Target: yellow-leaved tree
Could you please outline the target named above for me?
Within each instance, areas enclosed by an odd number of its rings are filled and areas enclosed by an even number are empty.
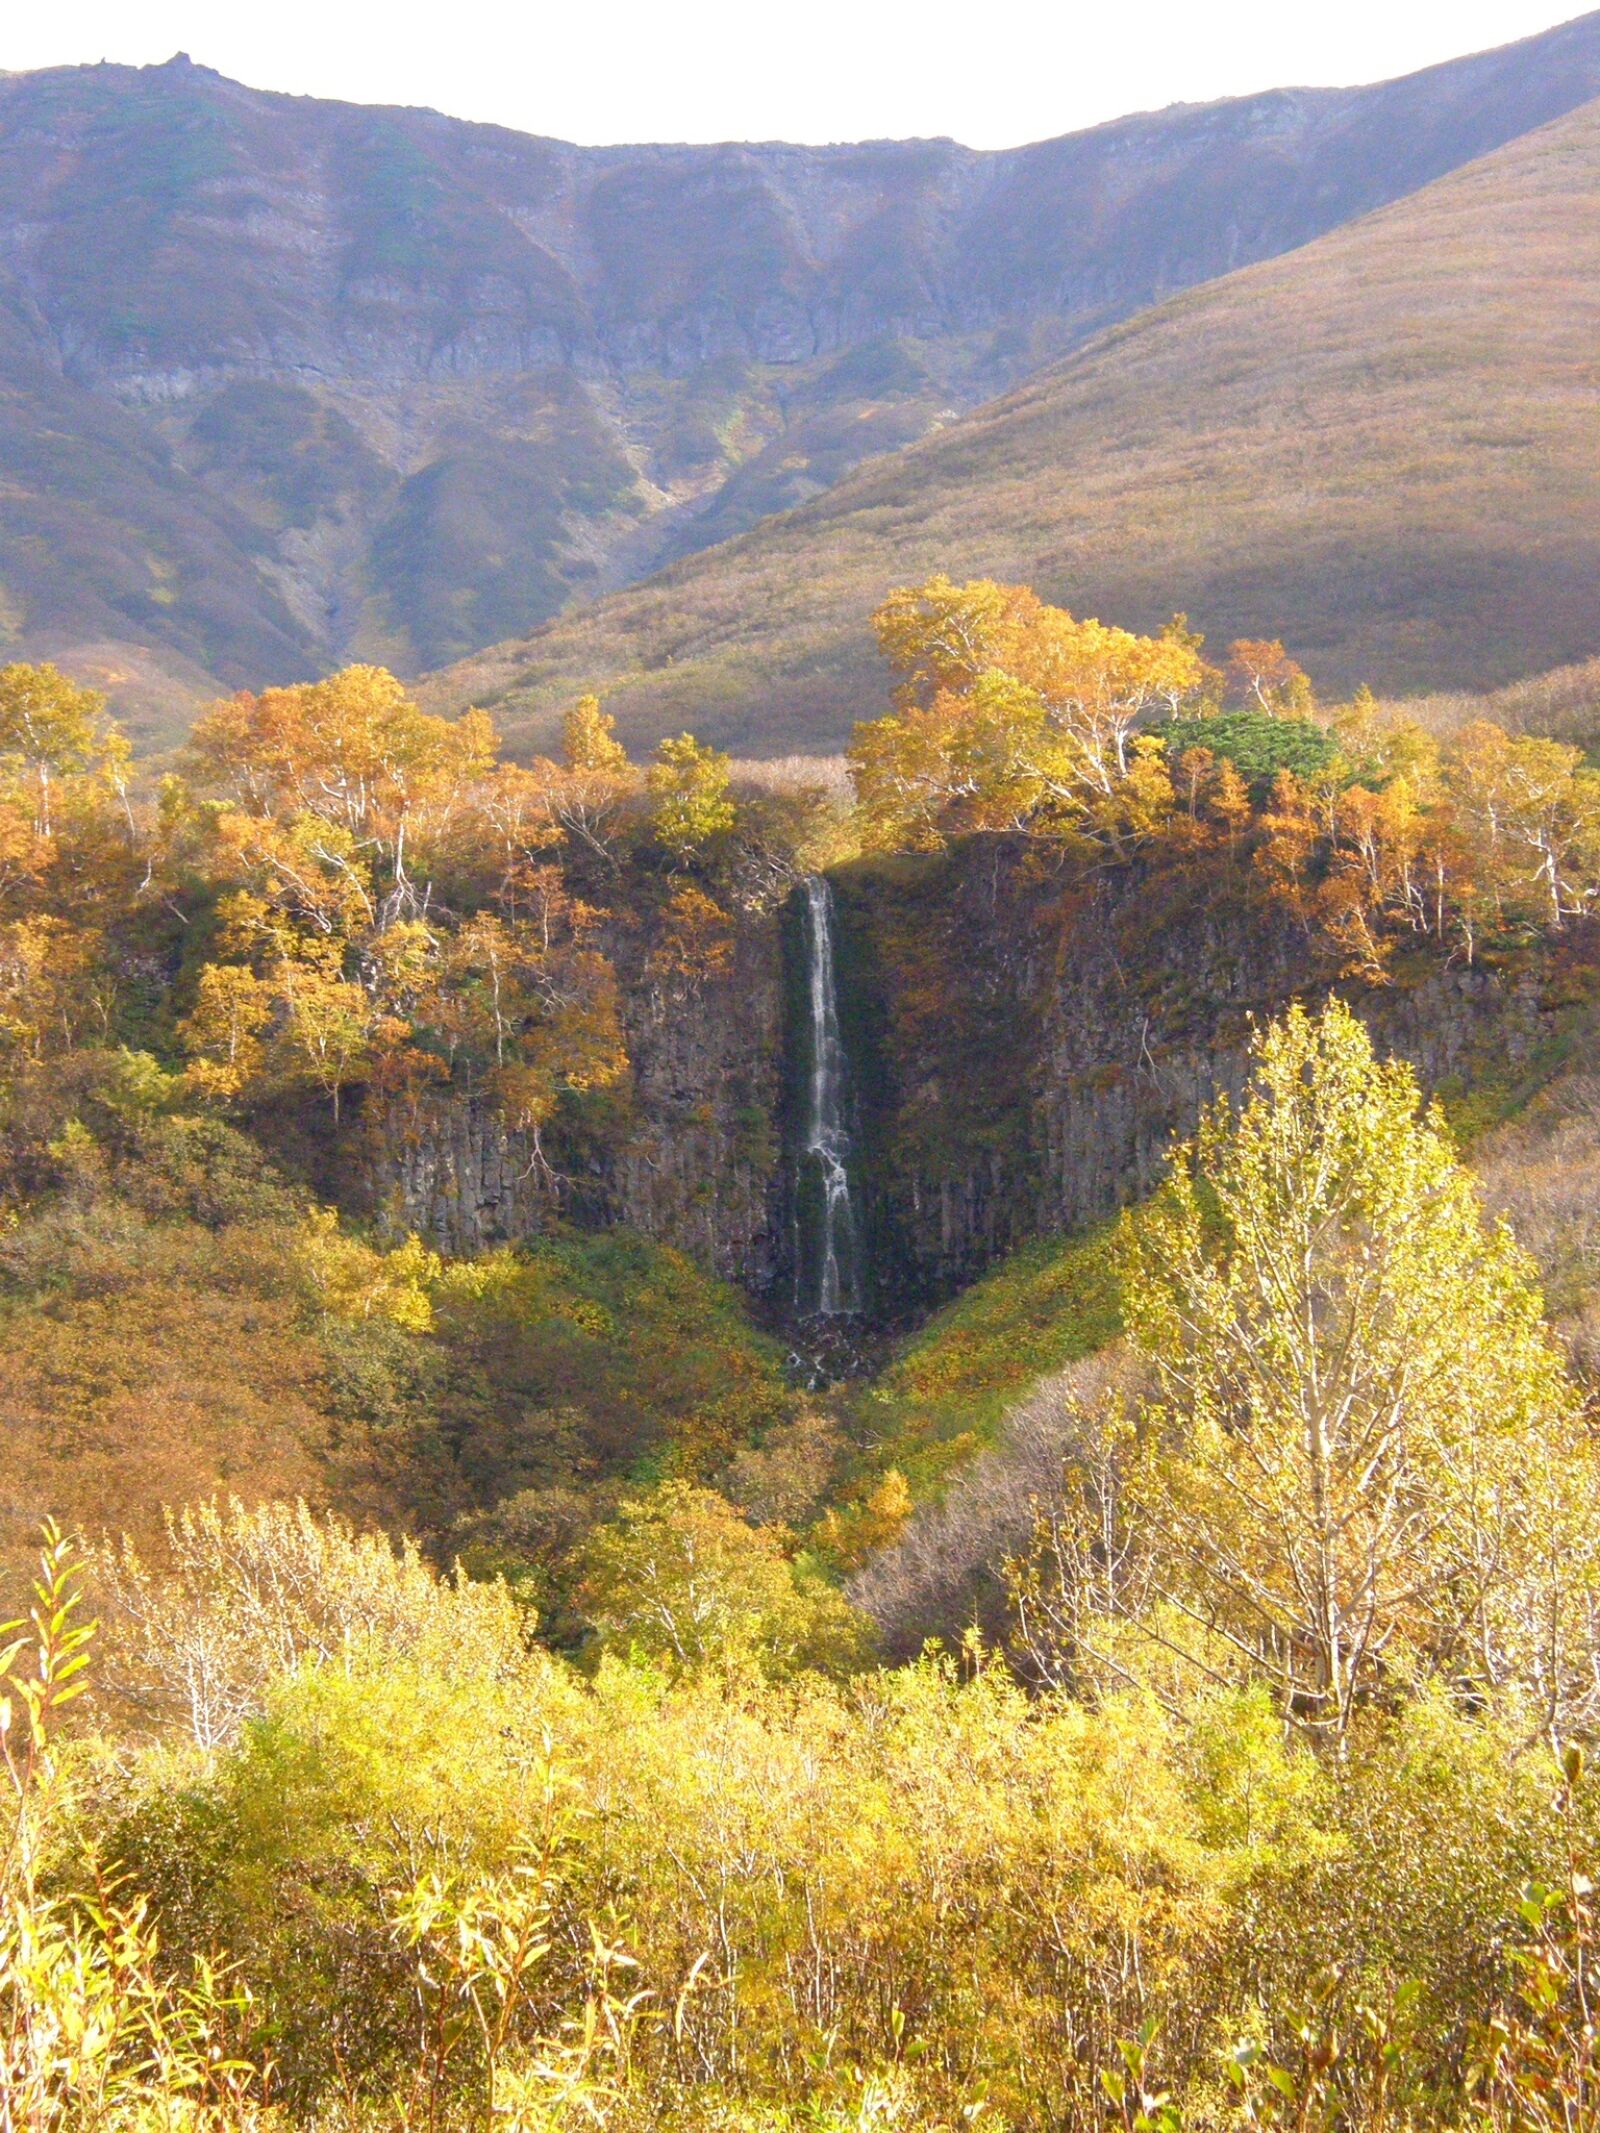
[[[691,733],[662,739],[646,779],[651,801],[651,826],[657,839],[680,867],[734,827],[737,812],[730,792],[731,776],[729,756],[698,742]]]
[[[752,1525],[715,1491],[671,1479],[644,1495],[623,1502],[614,1521],[596,1531],[587,1544],[581,1602],[605,1649],[637,1653],[678,1670],[714,1666],[752,1667],[774,1678],[810,1665],[845,1672],[868,1654],[867,1624],[840,1594],[805,1564],[785,1557],[782,1530]]]
[[[942,575],[893,593],[874,618],[880,647],[897,676],[895,712],[858,726],[849,759],[869,838],[885,845],[938,845],[949,832],[1041,828],[1120,845],[1158,828],[1173,804],[1158,742],[1139,736],[1140,722],[1174,712],[1205,679],[1196,638],[1177,625],[1158,637],[1141,636],[1051,607],[1028,588],[978,580],[959,586]]]
[[[1422,1112],[1410,1067],[1377,1059],[1362,1022],[1336,1001],[1316,1016],[1297,1006],[1259,1037],[1243,1105],[1218,1104],[1173,1157],[1169,1180],[1125,1231],[1128,1330],[1153,1369],[1154,1387],[1126,1484],[1127,1517],[1140,1528],[1142,1627],[1205,1670],[1268,1678],[1287,1712],[1324,1740],[1341,1741],[1362,1701],[1436,1677],[1533,1699],[1552,1734],[1586,1715],[1591,1698],[1597,1554],[1585,1515],[1600,1477],[1561,1358],[1544,1325],[1534,1267],[1504,1226],[1489,1226],[1437,1114]]]

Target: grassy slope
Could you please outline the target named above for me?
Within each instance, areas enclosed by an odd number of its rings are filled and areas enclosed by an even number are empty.
[[[232,1490],[247,1500],[301,1494],[423,1535],[444,1554],[475,1541],[485,1513],[528,1492],[587,1491],[598,1510],[624,1474],[706,1470],[791,1412],[780,1344],[753,1326],[742,1294],[675,1253],[628,1231],[547,1236],[522,1251],[449,1266],[432,1286],[432,1329],[395,1324],[359,1285],[372,1271],[349,1238],[336,1250],[308,1220],[308,1202],[247,1137],[210,1121],[162,1117],[129,1131],[89,1108],[102,1135],[50,1191],[29,1196],[14,1173],[5,1179],[12,1208],[0,1278],[0,1559],[24,1544],[39,1506],[86,1530],[124,1528],[145,1542],[161,1533],[161,1506]],[[354,1252],[360,1279],[349,1295],[331,1278]]]
[[[1595,393],[1600,380],[1600,105],[1592,105],[1313,245],[1162,305],[928,442],[868,467],[819,501],[436,680],[436,702],[492,701],[514,741],[545,739],[559,705],[581,686],[602,686],[628,735],[641,742],[684,723],[758,754],[833,743],[882,698],[866,617],[887,587],[939,568],[1025,578],[1074,607],[1146,627],[1181,606],[1214,637],[1283,634],[1330,689],[1366,679],[1387,690],[1494,682],[1589,653],[1600,643],[1600,455],[1595,448]]]
[[[1104,1346],[1118,1332],[1119,1308],[1110,1229],[1100,1228],[1075,1237],[1043,1239],[1018,1251],[933,1317],[901,1346],[883,1373],[857,1395],[857,1420],[874,1470],[897,1465],[918,1496],[939,1487],[950,1470],[992,1441],[1005,1414],[1043,1376]]]

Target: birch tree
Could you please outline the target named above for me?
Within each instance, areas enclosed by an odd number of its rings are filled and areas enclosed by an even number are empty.
[[[1174,1156],[1168,1183],[1126,1230],[1129,1331],[1152,1365],[1155,1385],[1133,1480],[1160,1605],[1148,1614],[1153,1634],[1188,1645],[1203,1666],[1267,1674],[1288,1712],[1320,1738],[1341,1740],[1363,1698],[1438,1671],[1496,1686],[1529,1669],[1528,1626],[1541,1612],[1527,1589],[1548,1561],[1553,1510],[1593,1498],[1594,1474],[1562,1363],[1545,1329],[1533,1266],[1503,1226],[1489,1226],[1436,1114],[1423,1114],[1409,1067],[1376,1059],[1363,1024],[1337,1002],[1315,1017],[1296,1007],[1257,1041],[1252,1083],[1238,1112],[1220,1103]],[[1582,1606],[1574,1594],[1561,1602],[1566,1624]]]

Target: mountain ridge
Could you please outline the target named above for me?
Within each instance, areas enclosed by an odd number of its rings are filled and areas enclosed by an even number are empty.
[[[950,142],[584,149],[424,113],[249,91],[189,62],[153,69],[85,68],[0,78],[0,432],[9,484],[0,540],[0,652],[58,658],[110,686],[148,736],[169,732],[208,689],[294,677],[360,656],[413,673],[492,643],[828,489],[863,460],[924,436],[1112,320],[1246,258],[1274,254],[1600,89],[1600,15],[1369,90],[1289,91],[1134,116],[1017,151],[973,151]]]
[[[1216,637],[1281,633],[1330,688],[1489,685],[1585,656],[1600,643],[1600,491],[1591,443],[1600,251],[1600,104],[1595,103],[1277,261],[1260,262],[1123,323],[940,434],[856,471],[826,496],[607,600],[431,679],[430,702],[487,702],[521,746],[546,739],[557,704],[577,688],[601,688],[630,737],[642,743],[696,715],[698,731],[748,752],[835,747],[883,695],[866,619],[887,588],[938,569],[1028,579],[1050,598],[1131,626],[1153,627],[1178,606]]]

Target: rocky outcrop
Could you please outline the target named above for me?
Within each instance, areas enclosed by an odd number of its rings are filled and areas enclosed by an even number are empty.
[[[838,893],[845,917],[847,1022],[857,1046],[860,1129],[878,1310],[892,1317],[948,1295],[1027,1238],[1099,1220],[1152,1188],[1174,1135],[1189,1132],[1207,1101],[1241,1090],[1252,1022],[1333,990],[1339,975],[1324,946],[1227,878],[1161,883],[1130,869],[1069,888],[1037,870],[1030,854],[989,850],[848,871]],[[1559,957],[1496,970],[1445,965],[1425,950],[1397,960],[1389,984],[1338,986],[1366,1018],[1381,1049],[1412,1061],[1425,1091],[1487,1094],[1531,1075],[1592,1001],[1600,978],[1600,942],[1574,940]]]

